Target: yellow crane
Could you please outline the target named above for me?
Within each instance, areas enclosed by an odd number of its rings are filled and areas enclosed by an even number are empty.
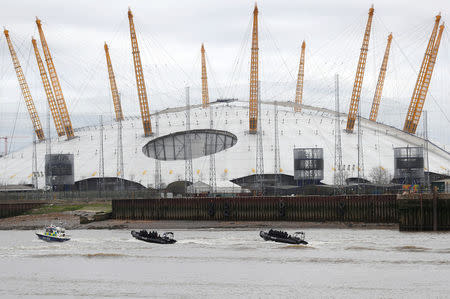
[[[57,105],[67,138],[68,139],[74,138],[74,133],[71,121],[66,104],[62,90],[60,84],[53,61],[51,56],[50,51],[43,32],[41,21],[36,17],[36,23],[38,28],[40,39],[46,62],[51,82],[56,100]]]
[[[370,37],[371,28],[374,11],[373,5],[369,10],[368,16],[368,20],[366,26],[365,32],[361,49],[354,83],[353,88],[350,106],[348,116],[346,131],[350,133],[354,131],[353,130],[358,110],[362,85],[364,74],[366,62],[369,43]]]
[[[252,37],[251,58],[250,81],[250,86],[249,109],[249,133],[254,134],[257,132],[258,117],[259,77],[258,54],[258,9],[256,3],[253,13],[253,22]]]
[[[202,44],[201,48],[201,52],[202,72],[202,78],[201,76],[202,82],[202,107],[205,108],[209,106],[209,97],[208,86],[207,77],[206,62],[204,45]]]
[[[371,110],[369,119],[372,121],[376,121],[378,113],[385,79],[390,49],[392,38],[392,34],[393,33],[389,34],[385,51],[379,75],[375,92]]]
[[[303,91],[304,70],[305,58],[305,41],[302,42],[301,50],[301,54],[300,59],[298,76],[296,89],[296,93],[294,111],[296,112],[300,112],[302,107],[300,106],[302,105]]]
[[[439,26],[439,35],[437,32],[441,16],[439,15],[435,17],[435,22],[422,63],[410,103],[404,126],[404,131],[413,134],[415,133],[419,122],[430,82],[439,48],[443,30],[444,30],[444,25]]]
[[[32,43],[34,50],[37,63],[40,71],[40,75],[43,83],[44,88],[54,123],[58,136],[62,136],[66,134],[65,133],[64,127],[62,124],[58,108],[54,95],[53,91],[50,84],[43,62],[40,55],[36,40],[32,37]]]
[[[146,89],[142,65],[140,55],[136,33],[133,19],[133,15],[130,7],[128,11],[128,15],[130,30],[130,34],[132,49],[136,80],[138,94],[141,114],[145,136],[147,137],[152,135],[152,131],[150,115],[148,102]]]
[[[116,121],[122,120],[124,119],[121,104],[120,98],[117,86],[113,69],[109,52],[109,49],[107,44],[105,41],[104,47],[106,58],[109,77],[110,83],[110,87],[112,95],[114,106],[116,118]]]
[[[33,125],[33,127],[37,137],[40,141],[45,139],[45,138],[41,123],[37,112],[27,83],[22,69],[16,53],[11,41],[9,34],[9,31],[5,29],[4,32],[7,42],[11,56],[15,70],[19,83],[27,108],[29,115]]]

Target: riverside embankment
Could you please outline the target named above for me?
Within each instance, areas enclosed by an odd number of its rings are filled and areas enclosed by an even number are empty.
[[[450,196],[443,194],[418,194],[408,196],[386,195],[366,196],[314,196],[292,197],[256,197],[210,198],[201,197],[187,198],[130,199],[94,202],[85,201],[79,202],[58,201],[50,203],[42,203],[36,208],[27,211],[22,215],[0,219],[0,229],[35,229],[51,223],[60,222],[69,229],[132,229],[149,227],[158,228],[200,229],[207,228],[236,228],[280,227],[291,228],[301,227],[348,228],[394,228],[411,231],[450,230]],[[86,223],[86,217],[95,217],[99,213],[111,213],[112,219]],[[24,213],[16,208],[11,208],[17,213]],[[16,203],[22,208],[24,203]]]

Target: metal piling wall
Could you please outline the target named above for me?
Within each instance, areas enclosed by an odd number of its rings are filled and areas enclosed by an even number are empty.
[[[245,197],[223,198],[209,198],[205,197],[183,198],[138,199],[124,200],[112,200],[113,218],[120,219],[147,220],[205,220],[228,221],[331,221],[377,223],[398,223],[398,211],[396,195],[362,195],[358,196],[313,196],[291,197]]]
[[[399,200],[399,229],[402,231],[450,231],[450,196],[447,195],[434,193],[435,194],[419,194],[412,197],[406,197]]]
[[[34,202],[24,202],[22,203],[0,203],[0,218],[10,217],[15,216],[22,214],[26,211],[36,208],[42,205],[44,203]]]

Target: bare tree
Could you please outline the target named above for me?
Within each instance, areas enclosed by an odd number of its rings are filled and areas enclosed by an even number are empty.
[[[378,184],[389,184],[391,180],[391,176],[388,172],[387,170],[380,166],[379,167],[375,167],[370,170],[369,177],[373,183]]]

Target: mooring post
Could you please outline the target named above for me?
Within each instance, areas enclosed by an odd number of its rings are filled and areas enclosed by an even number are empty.
[[[423,194],[420,194],[420,231],[423,231],[423,216],[424,218],[423,213]]]
[[[437,187],[434,187],[433,192],[433,231],[437,231],[437,195],[438,197],[437,191]]]

